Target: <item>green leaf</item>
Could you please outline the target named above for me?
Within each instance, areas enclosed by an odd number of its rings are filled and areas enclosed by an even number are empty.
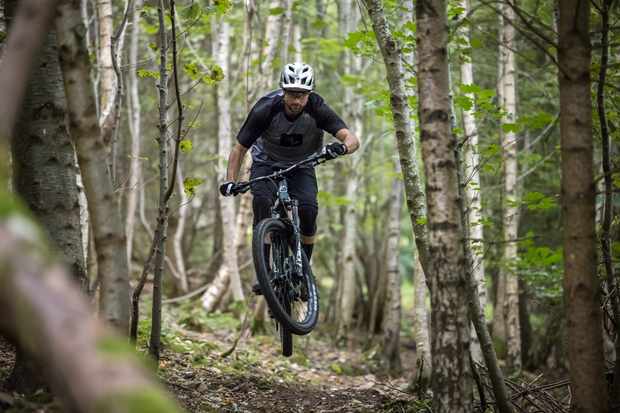
[[[203,11],[203,10],[200,5],[199,2],[194,2],[189,6],[182,10],[180,14],[186,19],[190,20],[194,20],[198,19],[201,15]]]
[[[416,220],[416,224],[419,225],[426,225],[427,223],[427,217],[425,216],[421,217],[418,217]]]
[[[524,194],[522,198],[522,203],[528,208],[526,209],[534,211],[538,210],[542,211],[557,207],[557,203],[554,198],[545,195],[539,192],[535,191],[531,191]]]
[[[159,79],[160,75],[158,71],[152,71],[144,69],[137,69],[137,74],[139,78],[148,78]]]
[[[506,133],[515,133],[519,132],[520,128],[519,128],[518,124],[514,123],[503,123],[502,126],[502,130]]]
[[[461,84],[460,87],[461,91],[466,94],[470,93],[474,94],[478,94],[482,91],[481,87],[475,84]]]
[[[416,33],[417,29],[416,23],[413,21],[407,21],[403,26],[404,29],[406,29],[412,33]]]
[[[271,8],[269,11],[269,15],[274,16],[280,15],[284,13],[285,9],[284,7],[274,7],[276,8]]]
[[[614,187],[619,188],[620,188],[620,172],[614,172],[616,173],[612,173],[612,182]]]
[[[198,178],[193,178],[187,177],[189,178],[185,178],[183,183],[184,187],[184,192],[190,197],[195,195],[195,188],[200,185],[204,182],[204,179]]]
[[[481,40],[475,37],[474,37],[470,39],[470,47],[475,48],[482,48],[483,46],[483,44]]]
[[[457,95],[454,100],[455,105],[459,108],[465,111],[470,111],[473,107],[473,100],[467,96],[463,95]]]
[[[192,141],[187,139],[183,139],[180,143],[180,149],[183,153],[187,153],[192,151],[193,147]]]

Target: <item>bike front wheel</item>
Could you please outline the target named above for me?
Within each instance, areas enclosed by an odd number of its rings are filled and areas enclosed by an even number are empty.
[[[253,241],[253,258],[258,280],[263,294],[272,313],[283,329],[298,335],[308,334],[315,326],[318,320],[319,302],[318,292],[313,274],[305,254],[301,251],[303,272],[299,274],[295,269],[295,256],[296,250],[291,241],[291,229],[281,219],[269,218],[260,222],[254,232]]]

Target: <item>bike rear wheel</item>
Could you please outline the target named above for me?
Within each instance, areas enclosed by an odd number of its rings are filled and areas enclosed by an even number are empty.
[[[295,249],[291,244],[290,228],[281,219],[269,218],[260,222],[254,232],[253,241],[253,257],[258,280],[263,294],[274,317],[281,325],[281,329],[297,335],[304,335],[309,333],[315,326],[318,320],[319,300],[316,284],[311,268],[305,254],[301,250],[303,274],[297,274],[295,270]]]

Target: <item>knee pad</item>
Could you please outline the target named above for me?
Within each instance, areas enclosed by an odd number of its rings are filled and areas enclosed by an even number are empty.
[[[303,204],[299,206],[300,227],[302,235],[309,236],[315,235],[316,231],[316,221],[318,214],[318,206],[310,204]]]

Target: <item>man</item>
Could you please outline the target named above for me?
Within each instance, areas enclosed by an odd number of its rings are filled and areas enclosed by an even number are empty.
[[[286,64],[281,74],[280,89],[266,95],[257,102],[246,119],[237,137],[238,142],[231,151],[228,162],[227,181],[220,186],[220,192],[225,196],[235,195],[237,191],[236,183],[243,158],[246,152],[251,148],[253,162],[251,170],[251,178],[263,176],[302,160],[323,149],[323,130],[340,140],[324,147],[329,158],[355,152],[359,146],[359,140],[347,127],[337,114],[324,102],[323,98],[314,92],[315,82],[313,70],[309,65],[301,63]],[[289,194],[298,200],[303,249],[308,259],[312,256],[318,210],[316,174],[313,167],[308,166],[297,170],[287,176]],[[270,209],[276,198],[276,188],[272,183],[263,181],[252,185],[251,190],[253,197],[254,228],[262,219],[270,217]]]

